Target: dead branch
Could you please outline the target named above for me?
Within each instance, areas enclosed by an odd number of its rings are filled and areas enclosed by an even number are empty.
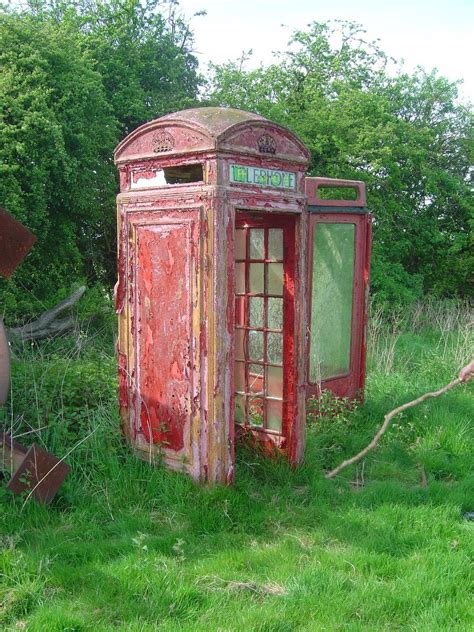
[[[82,286],[61,302],[45,312],[37,319],[20,327],[12,328],[7,329],[7,334],[10,339],[16,339],[22,341],[29,341],[55,337],[60,335],[73,328],[75,322],[73,316],[67,316],[63,318],[59,318],[60,315],[74,306],[80,299],[86,291],[86,287]]]
[[[325,478],[329,479],[333,478],[345,468],[359,461],[366,456],[369,452],[375,448],[388,428],[393,418],[400,413],[405,410],[423,402],[425,399],[438,397],[451,389],[463,381],[461,378],[457,378],[438,391],[426,393],[418,398],[402,405],[391,411],[385,415],[383,423],[369,444],[361,451],[352,457],[344,461],[334,469],[325,474]]]

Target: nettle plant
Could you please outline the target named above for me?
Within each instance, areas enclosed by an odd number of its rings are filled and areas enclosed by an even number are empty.
[[[333,426],[336,423],[341,423],[345,425],[350,425],[353,414],[357,409],[359,405],[359,401],[343,397],[338,397],[328,390],[322,390],[319,397],[313,397],[308,400],[307,407],[307,418],[308,424],[315,424],[328,423]]]

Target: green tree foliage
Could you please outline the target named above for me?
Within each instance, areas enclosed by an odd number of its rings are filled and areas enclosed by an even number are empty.
[[[30,0],[26,10],[0,11],[0,203],[39,236],[38,244],[11,282],[0,281],[0,305],[11,314],[28,316],[63,296],[75,281],[104,281],[110,287],[115,277],[115,211],[116,171],[112,161],[113,147],[137,125],[173,110],[194,105],[199,85],[196,58],[191,54],[192,36],[188,23],[179,17],[178,1],[141,0]],[[365,42],[359,26],[351,23],[313,24],[305,31],[296,32],[289,47],[273,65],[252,71],[243,70],[243,63],[214,66],[209,85],[208,102],[256,111],[291,128],[305,141],[312,153],[311,174],[360,179],[367,181],[370,207],[375,211],[373,286],[382,298],[405,300],[429,291],[444,295],[464,295],[473,290],[468,281],[474,262],[472,235],[472,196],[468,183],[472,158],[472,112],[457,101],[456,86],[436,74],[419,70],[411,75],[386,69],[392,63],[376,44]]]
[[[116,136],[116,123],[108,105],[100,76],[92,67],[86,53],[81,48],[80,38],[65,25],[49,23],[27,15],[1,15],[0,24],[2,74],[0,78],[1,117],[0,122],[0,153],[1,161],[0,200],[2,205],[36,234],[39,242],[11,282],[2,282],[1,295],[7,309],[26,313],[43,309],[41,302],[56,299],[59,289],[70,286],[70,282],[93,272],[90,268],[96,260],[103,201],[110,198],[114,186],[108,167]]]
[[[468,281],[474,262],[472,234],[472,194],[468,184],[472,160],[472,110],[457,102],[457,86],[433,72],[427,73],[420,69],[411,75],[400,71],[395,73],[395,65],[376,44],[364,41],[363,32],[358,24],[342,22],[335,25],[314,23],[304,32],[296,32],[287,51],[279,56],[278,63],[247,72],[242,62],[214,66],[208,94],[209,102],[255,111],[289,127],[304,140],[312,154],[311,174],[363,180],[368,184],[368,203],[375,213],[373,287],[381,298],[402,301],[417,297],[424,291],[448,295],[464,295],[473,290]]]
[[[138,0],[112,0],[105,2],[82,0],[71,2],[34,0],[26,11],[0,12],[0,171],[0,204],[38,235],[38,244],[11,281],[0,281],[0,303],[10,314],[31,315],[64,295],[75,281],[106,281],[110,286],[115,276],[115,213],[116,171],[112,158],[114,146],[131,130],[147,120],[193,103],[198,86],[197,63],[190,51],[192,36],[186,23],[176,14],[176,2],[167,3],[168,15],[160,13],[161,3],[155,0],[142,3]]]
[[[95,62],[94,67],[101,75],[107,98],[120,127],[120,138],[129,133],[138,125],[162,114],[194,104],[198,87],[197,60],[190,52],[192,34],[188,24],[180,17],[178,1],[148,0],[77,0],[73,1],[57,0],[35,0],[30,3],[36,13],[61,22],[66,21],[83,35],[83,44]]]

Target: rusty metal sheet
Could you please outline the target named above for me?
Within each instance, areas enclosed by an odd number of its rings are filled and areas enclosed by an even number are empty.
[[[0,436],[0,468],[11,473],[17,470],[23,461],[28,450],[22,444],[11,438],[11,436],[3,432]]]
[[[36,241],[36,237],[19,222],[8,213],[4,209],[0,208],[0,274],[6,278],[10,277]]]
[[[8,396],[10,380],[10,350],[8,341],[3,323],[0,318],[0,405],[4,404]]]
[[[70,470],[68,465],[56,457],[35,444],[27,449],[4,433],[0,438],[0,448],[2,456],[1,460],[3,467],[8,469],[10,462],[14,470],[6,488],[17,494],[30,494],[37,501],[47,504],[51,502]]]

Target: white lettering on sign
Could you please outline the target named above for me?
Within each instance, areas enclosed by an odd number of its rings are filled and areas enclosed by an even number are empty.
[[[238,184],[251,185],[292,190],[296,190],[296,174],[292,172],[271,169],[251,166],[246,166],[235,164],[230,164],[230,182]]]
[[[159,186],[163,186],[166,182],[163,170],[157,169],[148,169],[150,170],[132,171],[131,178],[130,189],[135,189],[154,188]]]

